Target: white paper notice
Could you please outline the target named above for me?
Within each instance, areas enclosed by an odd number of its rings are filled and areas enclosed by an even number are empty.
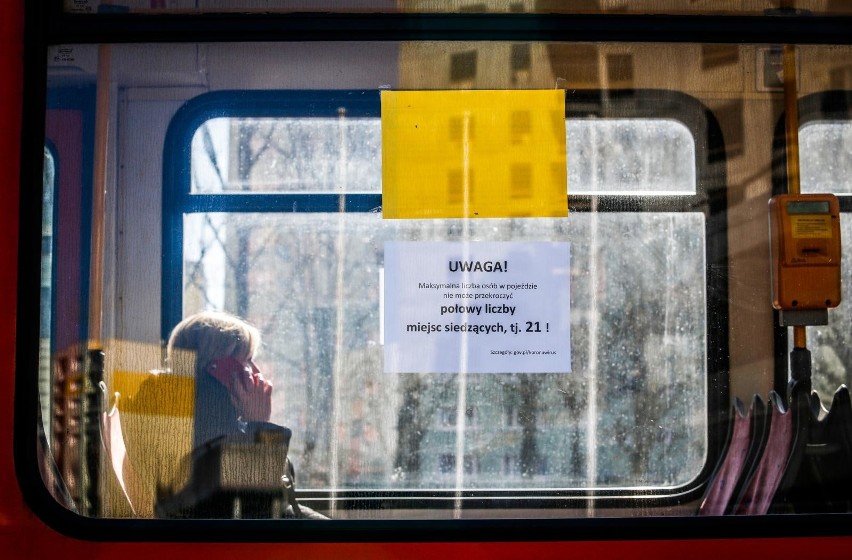
[[[571,371],[570,318],[570,244],[565,242],[386,242],[384,256],[384,368],[387,373],[558,373]]]

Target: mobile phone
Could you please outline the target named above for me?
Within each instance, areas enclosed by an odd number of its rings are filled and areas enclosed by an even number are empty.
[[[230,391],[232,391],[235,383],[237,383],[240,377],[250,375],[245,365],[241,362],[232,356],[227,356],[213,361],[207,367],[207,372]]]

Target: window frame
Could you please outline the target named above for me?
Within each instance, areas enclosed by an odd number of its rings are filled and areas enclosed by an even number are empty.
[[[711,111],[694,98],[678,91],[650,90],[579,90],[566,92],[566,118],[653,119],[675,120],[687,128],[695,141],[695,194],[640,194],[568,195],[569,212],[671,212],[702,212],[705,226],[705,285],[707,446],[704,466],[692,481],[682,486],[662,489],[644,488],[639,491],[642,506],[669,506],[699,498],[723,451],[729,423],[728,384],[729,354],[728,327],[726,159],[721,131]],[[183,215],[206,212],[330,212],[369,212],[381,206],[381,192],[335,193],[191,193],[191,141],[197,129],[207,120],[220,117],[338,117],[338,107],[345,107],[347,117],[380,117],[379,90],[283,90],[237,91],[228,90],[203,94],[187,102],[172,119],[167,132],[164,153],[162,252],[163,259],[161,333],[164,341],[182,316],[183,276]],[[624,487],[581,490],[511,489],[499,492],[470,489],[462,491],[465,509],[583,508],[591,498],[606,508],[636,507],[637,489]],[[331,491],[339,509],[434,508],[439,510],[453,508],[459,493],[454,490],[367,490],[340,489]],[[329,492],[300,489],[300,497],[320,508],[328,506]]]

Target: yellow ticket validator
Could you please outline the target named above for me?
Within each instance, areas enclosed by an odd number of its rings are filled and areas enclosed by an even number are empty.
[[[841,300],[841,251],[839,202],[836,196],[829,194],[787,194],[774,196],[770,201],[770,225],[773,283],[773,306],[777,309],[786,311],[824,309],[837,307]]]

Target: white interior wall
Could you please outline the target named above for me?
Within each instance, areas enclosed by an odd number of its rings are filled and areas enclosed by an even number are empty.
[[[114,198],[107,201],[115,216],[115,226],[108,231],[106,275],[110,288],[105,308],[107,333],[119,339],[146,342],[160,342],[162,252],[161,247],[162,185],[165,135],[174,115],[185,102],[208,91],[243,89],[371,89],[396,85],[398,73],[398,43],[351,44],[347,43],[263,43],[255,44],[164,45],[113,45],[113,82],[118,95],[115,113],[117,143],[111,155],[116,171]]]

